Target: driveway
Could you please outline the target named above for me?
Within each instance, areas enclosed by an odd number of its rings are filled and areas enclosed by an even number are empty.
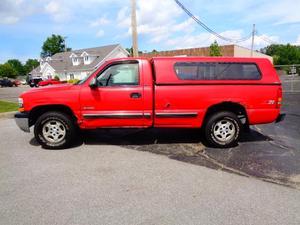
[[[178,161],[172,160],[165,156],[114,145],[100,144],[93,144],[93,140],[68,150],[53,151],[41,149],[32,138],[32,134],[24,133],[18,130],[12,119],[1,119],[0,124],[0,200],[0,224],[121,224],[228,224],[293,224],[298,225],[300,221],[300,194],[298,190],[238,175]]]

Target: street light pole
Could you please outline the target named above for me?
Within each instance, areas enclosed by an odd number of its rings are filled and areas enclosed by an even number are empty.
[[[131,20],[132,36],[132,51],[133,57],[138,57],[138,46],[137,29],[136,12],[136,0],[131,0]]]

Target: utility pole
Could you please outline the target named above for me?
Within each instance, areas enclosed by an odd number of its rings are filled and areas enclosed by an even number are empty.
[[[64,71],[65,79],[68,80],[67,74],[66,69],[67,71],[67,62],[68,58],[65,53],[65,59],[62,60],[65,60],[64,67]],[[62,37],[64,38],[64,52],[67,52],[67,48],[66,43],[67,36]]]
[[[256,31],[255,30],[255,24],[253,24],[252,37],[251,52],[251,57],[253,57],[254,47],[254,40]]]
[[[136,12],[136,0],[131,0],[131,20],[132,36],[132,51],[133,57],[138,57],[138,46],[137,33],[137,29]]]
[[[64,45],[64,52],[68,51],[67,50],[66,42],[67,36],[65,36],[63,37]]]

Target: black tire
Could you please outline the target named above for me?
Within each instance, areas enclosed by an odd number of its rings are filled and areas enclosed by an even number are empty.
[[[204,126],[204,130],[206,139],[209,145],[213,147],[225,148],[230,147],[236,146],[239,140],[242,130],[242,125],[236,114],[226,111],[222,111],[214,114],[209,117],[206,122]]]
[[[41,115],[37,120],[34,127],[34,134],[36,139],[41,146],[46,149],[62,149],[70,147],[72,143],[76,140],[77,132],[77,127],[73,121],[71,117],[64,113],[60,112],[56,112],[47,112]]]

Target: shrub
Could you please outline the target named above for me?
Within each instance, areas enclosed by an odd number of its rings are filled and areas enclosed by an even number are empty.
[[[80,81],[78,80],[80,79],[71,79],[67,81],[69,82],[68,83],[74,84]]]

